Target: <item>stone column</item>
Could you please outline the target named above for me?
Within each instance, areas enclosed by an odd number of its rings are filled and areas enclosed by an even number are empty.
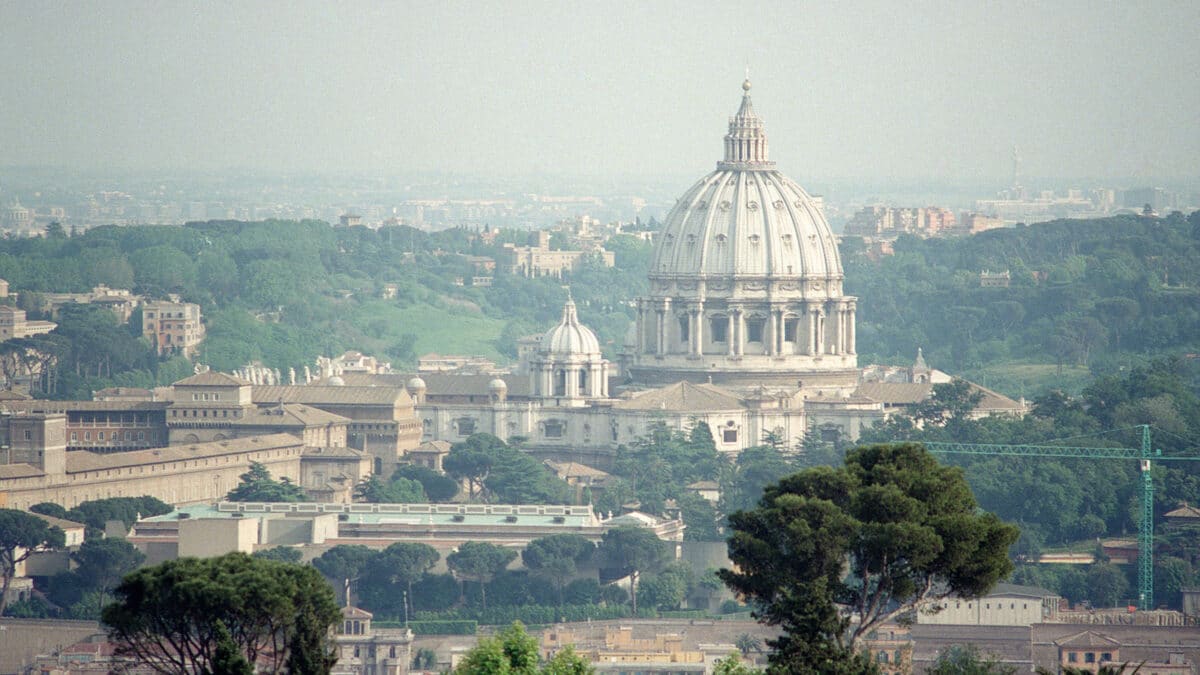
[[[817,339],[816,350],[816,354],[824,354],[827,350],[827,346],[825,333],[826,325],[826,319],[823,309],[818,309],[816,316],[816,324],[817,328],[816,335]]]
[[[656,321],[656,344],[655,353],[660,356],[664,353],[665,341],[665,311],[660,308],[656,310],[657,323]]]
[[[829,345],[829,353],[836,354],[840,353],[840,346],[842,335],[842,320],[843,312],[840,304],[833,306],[833,324],[834,334]]]
[[[698,303],[695,313],[695,324],[694,328],[695,348],[694,354],[698,356],[703,354],[704,339],[705,319],[703,308],[703,303]]]
[[[744,311],[740,307],[737,311],[737,319],[736,323],[737,327],[737,340],[736,355],[740,356],[744,355],[746,332],[746,324]]]
[[[727,349],[727,356],[735,356],[735,330],[736,326],[735,315],[736,310],[731,308],[728,310],[726,335]]]
[[[786,336],[786,325],[785,310],[781,308],[777,310],[778,318],[777,324],[778,330],[776,338],[776,353],[781,355],[785,354]]]
[[[856,306],[852,303],[849,310],[848,325],[848,337],[847,354],[856,354]]]
[[[775,346],[776,342],[777,318],[775,309],[772,307],[768,307],[768,317],[767,334],[764,338],[765,351],[768,356],[774,355],[776,352]]]
[[[807,311],[808,335],[808,342],[806,354],[810,355],[817,355],[819,346],[818,332],[819,328],[819,307],[815,306],[810,306]]]

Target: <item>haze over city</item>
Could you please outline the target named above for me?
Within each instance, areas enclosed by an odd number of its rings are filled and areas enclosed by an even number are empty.
[[[489,176],[537,174],[690,179],[720,158],[719,137],[749,66],[758,111],[772,128],[772,159],[800,180],[933,181],[1008,184],[1013,146],[1019,146],[1025,175],[1051,178],[1170,183],[1200,177],[1200,54],[1193,46],[1200,8],[1195,2],[994,4],[795,3],[755,8],[726,3],[579,4],[381,3],[32,3],[0,2],[0,85],[7,101],[0,119],[0,165],[112,170],[253,170],[376,173],[450,171]]]

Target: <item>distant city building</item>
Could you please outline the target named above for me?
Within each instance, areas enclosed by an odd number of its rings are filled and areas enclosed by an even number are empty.
[[[372,626],[373,615],[359,608],[348,605],[342,609],[342,620],[335,629],[334,642],[337,660],[331,671],[330,675],[407,675],[412,658],[411,649],[414,638],[413,632],[407,628],[395,628],[377,629]]]
[[[61,307],[68,304],[95,304],[111,310],[118,318],[121,323],[127,323],[133,312],[141,303],[143,297],[133,294],[129,289],[116,289],[100,284],[85,293],[44,293],[39,296],[40,304],[39,310],[56,316]]]
[[[160,355],[176,353],[190,358],[205,337],[205,328],[202,322],[199,304],[192,303],[165,301],[150,301],[143,305],[143,335],[149,339]]]
[[[1011,280],[1009,269],[1002,272],[991,272],[987,270],[982,270],[979,275],[981,287],[1002,287],[1006,288],[1010,286]]]
[[[24,338],[52,332],[58,325],[50,321],[34,320],[28,320],[26,311],[7,305],[0,305],[0,341],[16,338]]]
[[[577,270],[582,261],[591,256],[597,256],[605,266],[612,267],[615,263],[615,256],[612,252],[601,249],[592,251],[578,250],[551,250],[549,246],[550,233],[544,230],[535,232],[536,242],[529,246],[504,245],[497,258],[497,267],[508,273],[527,277],[560,276]]]
[[[938,207],[906,208],[878,206],[870,206],[862,209],[845,225],[845,235],[875,238],[894,238],[902,234],[912,234],[925,237],[939,236],[953,232],[956,228],[956,218],[950,210]]]

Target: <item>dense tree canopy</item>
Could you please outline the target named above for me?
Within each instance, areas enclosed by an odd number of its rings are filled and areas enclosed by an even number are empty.
[[[843,656],[852,650],[856,639],[883,622],[923,602],[951,594],[974,596],[984,593],[1013,569],[1006,554],[1019,532],[990,514],[980,514],[960,469],[941,465],[918,444],[864,446],[850,451],[841,469],[820,467],[793,474],[768,487],[757,508],[732,514],[729,550],[737,571],[722,570],[720,574],[732,590],[756,602],[758,618],[785,631],[786,638],[775,644],[779,660],[793,658],[795,648],[812,649],[819,644]],[[851,577],[842,579],[847,564]],[[851,627],[850,613],[859,618]]]
[[[208,559],[183,558],[133,572],[114,590],[117,601],[104,609],[102,617],[111,639],[119,645],[119,650],[158,672],[182,675],[200,672],[217,672],[218,663],[231,657],[229,645],[259,672],[276,673],[291,672],[328,673],[334,661],[330,640],[331,629],[341,616],[331,589],[313,567],[274,562],[236,553]]]

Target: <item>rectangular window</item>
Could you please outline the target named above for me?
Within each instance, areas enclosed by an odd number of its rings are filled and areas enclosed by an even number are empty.
[[[73,441],[77,441],[78,439],[78,432],[74,431],[73,430],[70,434],[70,440]]]
[[[144,441],[145,439],[145,432],[143,431],[138,431],[137,434],[137,440],[140,441]]]
[[[761,343],[763,340],[763,334],[765,323],[765,319],[751,319],[746,322],[747,330],[747,341]]]
[[[98,432],[97,437],[98,441],[104,441],[105,439],[105,432],[102,431]]]
[[[1087,652],[1085,655],[1085,663],[1095,663],[1095,653]]]
[[[1078,662],[1078,658],[1077,653],[1071,651],[1068,655],[1068,663],[1074,663]]]
[[[798,321],[794,319],[790,319],[784,321],[784,340],[787,342],[797,342],[797,337]]]
[[[85,431],[84,434],[84,440],[87,441],[91,441],[91,432],[89,431]]]
[[[565,425],[561,420],[549,420],[545,422],[544,429],[545,438],[560,438],[564,435]]]
[[[738,433],[736,429],[727,429],[729,428],[723,430],[722,435],[722,439],[724,443],[736,443],[738,439]]]
[[[1102,661],[1106,662],[1110,662],[1114,659],[1113,658],[1111,653],[1103,653],[1101,657]]]
[[[690,321],[688,316],[682,316],[678,318],[680,330],[679,331],[681,342],[688,342],[690,338]]]
[[[127,441],[131,441],[132,439],[132,433],[129,431],[125,431],[124,434],[124,440]]]
[[[24,436],[24,440],[32,440],[32,431],[28,429],[26,429],[23,434]]]
[[[713,342],[723,343],[727,341],[727,336],[728,320],[724,317],[714,317],[710,322],[710,334]]]

